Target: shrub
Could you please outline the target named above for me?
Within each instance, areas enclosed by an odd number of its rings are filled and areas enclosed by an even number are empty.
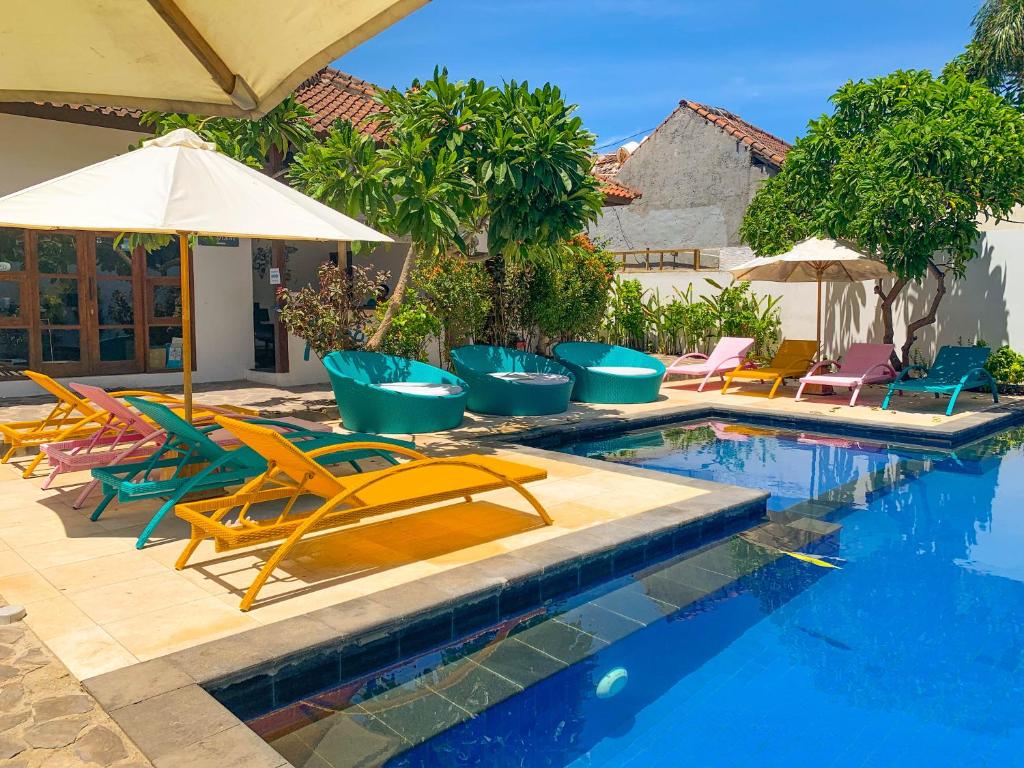
[[[555,247],[546,259],[541,259],[533,266],[528,293],[528,302],[523,315],[527,325],[535,324],[543,335],[556,342],[592,338],[596,335],[608,308],[610,297],[609,292],[615,273],[615,264],[612,256],[607,251],[592,244],[586,236],[581,235],[569,242]]]
[[[277,295],[281,305],[280,318],[290,333],[306,341],[314,352],[321,358],[332,351],[358,348],[364,337],[363,331],[367,318],[364,308],[376,297],[380,285],[388,281],[388,273],[353,266],[351,279],[344,268],[325,262],[317,271],[318,284],[306,286],[298,290],[281,290]]]
[[[1009,346],[1005,345],[994,351],[984,366],[998,382],[1016,384],[1024,382],[1024,355],[1013,351]]]
[[[450,360],[450,350],[473,339],[483,333],[491,307],[492,281],[483,264],[470,262],[460,257],[443,254],[421,258],[412,284],[421,293],[443,330],[438,336],[441,347],[441,360],[446,366]]]
[[[440,320],[432,311],[426,301],[414,292],[406,292],[378,351],[387,354],[423,361],[427,360],[426,345],[429,337],[441,335],[442,327]],[[376,318],[378,323],[387,310],[388,302],[383,302],[376,308]]]

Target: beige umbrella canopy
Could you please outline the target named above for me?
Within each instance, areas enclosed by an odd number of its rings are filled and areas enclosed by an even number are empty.
[[[187,410],[191,411],[191,329],[192,325],[187,235],[196,234],[266,239],[391,242],[390,238],[217,151],[215,146],[185,128],[145,142],[143,148],[101,162],[0,198],[0,227],[167,234],[178,235],[181,259],[184,388]]]
[[[798,243],[788,252],[778,256],[756,258],[728,271],[738,280],[777,282],[816,282],[818,287],[817,298],[816,338],[820,346],[821,340],[821,283],[826,282],[857,282],[894,277],[881,261],[872,259],[851,247],[835,240],[815,238],[808,238]]]
[[[238,117],[258,117],[273,108],[307,77],[426,3],[426,0],[137,0],[9,0],[3,4],[3,21],[0,25],[0,101],[31,101],[66,102]]]

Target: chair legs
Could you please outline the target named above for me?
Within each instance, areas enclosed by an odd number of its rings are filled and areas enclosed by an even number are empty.
[[[773,399],[777,391],[783,382],[784,379],[781,377],[777,377],[775,381],[769,392],[768,398]]]
[[[794,398],[795,401],[801,401],[802,396],[806,383],[801,380],[800,384]]]
[[[852,389],[852,396],[849,404],[851,407],[855,406],[861,390],[861,384]]]

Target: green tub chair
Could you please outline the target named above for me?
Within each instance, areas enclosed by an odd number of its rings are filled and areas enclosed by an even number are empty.
[[[555,346],[553,351],[556,360],[570,370],[576,379],[571,399],[582,402],[618,404],[651,402],[657,399],[666,368],[659,360],[641,352],[624,347],[592,342],[564,342]]]
[[[364,351],[336,351],[323,357],[323,363],[329,375],[342,421],[346,428],[358,432],[381,434],[407,434],[426,433],[450,429],[461,425],[469,391],[465,381],[448,372],[421,362],[400,357]]]
[[[457,374],[469,384],[468,409],[476,413],[510,416],[531,416],[562,413],[568,409],[574,378],[568,369],[556,362],[544,357],[526,352],[507,348],[482,345],[469,345],[451,350],[451,358]]]
[[[898,378],[891,383],[881,406],[883,410],[888,409],[893,392],[931,392],[937,397],[944,394],[951,396],[945,416],[951,416],[960,393],[965,389],[983,388],[990,389],[994,402],[998,403],[998,389],[994,378],[984,367],[992,351],[986,347],[944,346],[939,349],[931,368],[914,365],[903,368]],[[911,379],[908,375],[914,371],[925,371],[924,377]]]

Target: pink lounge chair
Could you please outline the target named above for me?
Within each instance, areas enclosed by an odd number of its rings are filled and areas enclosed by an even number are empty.
[[[52,469],[41,488],[47,489],[58,475],[65,473],[117,465],[145,459],[161,446],[166,436],[165,432],[148,421],[121,399],[116,398],[100,387],[72,382],[70,387],[108,415],[101,429],[89,437],[47,444],[40,449],[46,456]],[[214,406],[203,405],[197,414],[201,420],[208,420],[219,414],[238,416],[237,410],[225,409]],[[327,425],[289,417],[276,420],[314,431],[331,431]],[[209,438],[222,445],[238,444],[238,438],[228,430],[219,429],[209,434]],[[99,481],[93,479],[83,488],[72,507],[79,510]]]
[[[849,406],[855,406],[862,387],[867,384],[891,382],[898,375],[889,361],[894,348],[893,344],[873,344],[859,343],[851,345],[841,363],[833,360],[822,361],[814,365],[806,376],[802,377],[795,399],[799,401],[806,385],[810,384],[837,387],[848,387],[853,391]],[[838,371],[834,373],[818,373],[830,366],[838,366]]]
[[[690,353],[679,358],[666,369],[665,380],[672,375],[695,377],[704,377],[697,391],[702,391],[711,377],[717,374],[721,380],[723,374],[733,370],[744,363],[748,351],[753,346],[754,340],[750,338],[730,337],[722,337],[709,355]]]

